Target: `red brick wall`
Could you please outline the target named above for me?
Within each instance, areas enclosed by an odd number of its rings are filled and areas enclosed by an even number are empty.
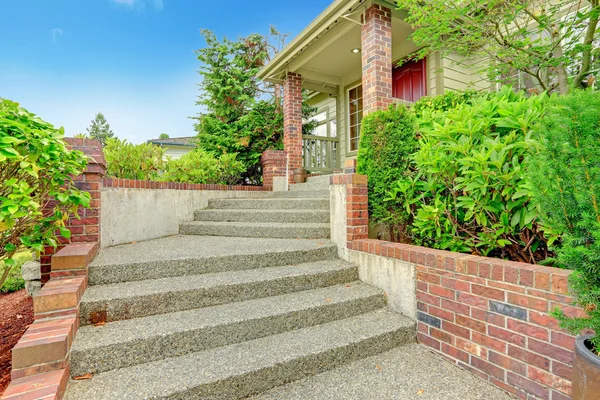
[[[263,180],[263,185],[267,188],[273,188],[273,178],[280,176],[286,176],[286,152],[281,150],[268,150],[263,153],[261,157]]]
[[[349,248],[409,262],[417,267],[418,341],[437,351],[458,365],[523,399],[530,397],[555,400],[569,398],[571,391],[571,368],[573,357],[574,337],[559,328],[557,321],[548,314],[553,309],[558,306],[571,315],[583,315],[582,310],[571,307],[567,279],[570,271],[534,265],[436,250],[415,246],[365,239],[350,243]]]
[[[102,182],[106,169],[106,164],[100,141],[90,139],[68,138],[64,138],[71,149],[77,150],[81,151],[89,157],[88,165],[86,171],[82,174],[74,178],[75,186],[81,190],[89,192],[91,196],[90,208],[79,210],[80,219],[73,217],[69,218],[67,226],[71,232],[71,237],[70,242],[76,243],[87,242],[96,242],[100,245],[101,209],[101,196]],[[46,283],[50,279],[51,265],[51,257],[70,241],[63,239],[60,246],[56,249],[50,246],[46,247],[43,254],[40,258],[42,277],[42,283]]]
[[[283,141],[285,151],[289,159],[289,182],[292,183],[293,177],[293,170],[299,168],[303,168],[302,131],[302,78],[299,74],[288,72],[284,85],[284,136]]]
[[[269,189],[262,186],[225,185],[209,184],[197,184],[168,182],[161,182],[141,180],[126,179],[105,177],[103,180],[103,188],[120,188],[143,189],[160,189],[183,190],[187,190],[228,191],[264,191]]]
[[[393,102],[392,95],[392,32],[391,9],[375,4],[366,10],[365,23],[362,28],[362,66],[363,108],[364,116],[375,110],[385,109]]]

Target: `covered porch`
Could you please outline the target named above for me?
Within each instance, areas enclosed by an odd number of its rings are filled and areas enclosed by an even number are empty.
[[[259,73],[259,78],[284,85],[284,143],[289,171],[303,167],[310,173],[330,173],[343,167],[345,160],[356,158],[362,117],[374,111],[387,108],[392,103],[401,101],[412,102],[427,94],[437,94],[435,73],[428,74],[427,70],[436,70],[435,59],[398,64],[418,48],[408,39],[412,31],[405,21],[406,13],[396,9],[393,1],[365,0],[336,0],[320,15],[293,41]],[[308,103],[318,109],[314,118],[318,123],[317,128],[309,135],[302,135],[302,90],[309,91]]]

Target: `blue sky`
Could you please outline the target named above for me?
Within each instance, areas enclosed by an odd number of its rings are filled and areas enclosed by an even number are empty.
[[[188,118],[200,110],[195,104],[200,78],[197,72],[199,64],[193,51],[205,44],[199,32],[203,28],[215,31],[217,35],[233,38],[256,32],[266,34],[271,23],[283,32],[298,33],[329,4],[331,0],[301,0],[297,1],[265,0],[43,0],[0,0],[0,37],[4,38],[0,55],[0,96],[13,100],[57,126],[64,126],[68,137],[85,130],[97,111],[103,112],[117,136],[139,144],[164,132],[172,137],[193,135],[193,121]]]

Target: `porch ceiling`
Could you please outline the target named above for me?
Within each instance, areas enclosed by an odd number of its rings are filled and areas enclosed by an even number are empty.
[[[361,1],[359,6],[349,13],[342,9],[335,15],[330,15],[331,24],[327,25],[324,16],[320,28],[322,32],[309,39],[309,33],[303,32],[283,52],[259,73],[259,77],[275,82],[281,82],[287,72],[297,72],[303,76],[305,88],[326,93],[332,93],[342,82],[342,77],[355,72],[359,73],[361,66],[361,53],[352,53],[353,48],[361,48],[361,18],[364,7],[369,5],[370,1]],[[394,61],[417,49],[414,45],[407,40],[412,31],[409,25],[404,22],[405,12],[394,9],[392,13],[392,44]],[[293,43],[304,41],[305,45],[293,50]],[[316,20],[309,27],[313,32],[317,30],[313,24],[319,25],[320,21]],[[391,8],[391,4],[385,4]]]

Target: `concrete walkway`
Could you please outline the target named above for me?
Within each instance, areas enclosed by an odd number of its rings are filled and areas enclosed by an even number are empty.
[[[503,400],[514,399],[510,395],[476,376],[452,364],[423,346],[416,344],[409,344],[384,353],[369,357],[327,372],[279,387],[247,400],[294,400],[307,399],[330,400]]]

